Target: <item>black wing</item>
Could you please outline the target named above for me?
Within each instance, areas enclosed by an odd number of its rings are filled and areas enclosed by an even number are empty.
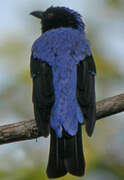
[[[47,136],[49,135],[49,124],[50,114],[51,108],[54,102],[54,93],[52,77],[52,72],[51,68],[46,62],[36,59],[33,58],[33,56],[31,56],[31,60],[30,64],[31,74],[33,81],[33,91],[32,98],[34,106],[34,112],[35,118],[37,125],[39,132],[40,130],[41,135],[46,137]]]
[[[81,61],[78,65],[77,72],[77,96],[78,102],[84,115],[86,131],[89,136],[91,136],[93,132],[94,127],[96,119],[96,105],[95,88],[95,79],[96,69],[94,61],[92,56],[88,56],[84,59],[86,60]]]

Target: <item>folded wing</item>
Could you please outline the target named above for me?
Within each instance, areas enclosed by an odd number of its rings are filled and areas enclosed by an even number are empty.
[[[86,56],[86,58],[78,64],[77,73],[77,96],[78,102],[82,111],[84,115],[85,121],[85,125],[87,134],[90,136],[92,135],[94,127],[96,120],[96,105],[95,88],[95,79],[96,69],[94,61],[92,56]]]
[[[31,60],[30,64],[31,74],[33,81],[33,92],[32,97],[34,108],[34,113],[37,126],[42,136],[46,136],[45,137],[49,135],[49,123],[51,108],[54,102],[54,92],[52,78],[52,74],[51,67],[45,62],[41,60],[33,58],[33,56],[31,56]]]

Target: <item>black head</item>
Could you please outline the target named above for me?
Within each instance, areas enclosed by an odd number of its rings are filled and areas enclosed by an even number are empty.
[[[80,14],[79,14],[75,11],[68,8],[62,7],[52,7],[48,8],[45,12],[37,11],[32,12],[32,13],[30,14],[36,17],[41,19],[42,23],[42,32],[45,32],[51,29],[53,29],[63,27],[70,27],[76,29],[78,29],[80,31],[84,31],[84,24],[81,18]]]

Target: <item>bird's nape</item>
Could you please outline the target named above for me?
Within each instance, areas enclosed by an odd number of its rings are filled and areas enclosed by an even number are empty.
[[[64,27],[68,28],[71,27],[75,29],[77,29],[81,32],[84,31],[85,26],[82,19],[81,20],[81,15],[75,11],[69,8],[63,7],[53,7],[53,6],[44,11],[34,11],[29,14],[33,15],[35,17],[40,19],[41,20],[42,28],[42,33],[43,33],[49,30],[57,28]]]

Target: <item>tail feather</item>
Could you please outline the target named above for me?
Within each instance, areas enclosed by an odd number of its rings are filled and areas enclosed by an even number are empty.
[[[64,132],[62,138],[57,138],[55,133],[54,130],[51,130],[51,138],[50,151],[48,165],[47,170],[47,174],[49,178],[55,178],[63,176],[68,172],[69,173],[76,176],[82,176],[84,175],[85,165],[84,156],[83,154],[82,141],[81,126],[79,125],[78,133],[74,136],[73,137]]]
[[[55,178],[63,176],[67,173],[64,163],[63,153],[64,151],[63,152],[64,145],[63,147],[64,143],[63,138],[58,138],[55,133],[54,130],[51,129],[51,133],[50,146],[49,159],[47,169],[47,174],[49,178]]]
[[[68,139],[65,138],[64,141],[65,148],[65,152],[69,154],[67,155],[66,153],[65,164],[66,170],[71,174],[77,176],[82,176],[84,175],[85,165],[84,154],[83,156],[82,140],[81,127],[79,124],[79,128],[77,133],[76,136],[74,136]]]

